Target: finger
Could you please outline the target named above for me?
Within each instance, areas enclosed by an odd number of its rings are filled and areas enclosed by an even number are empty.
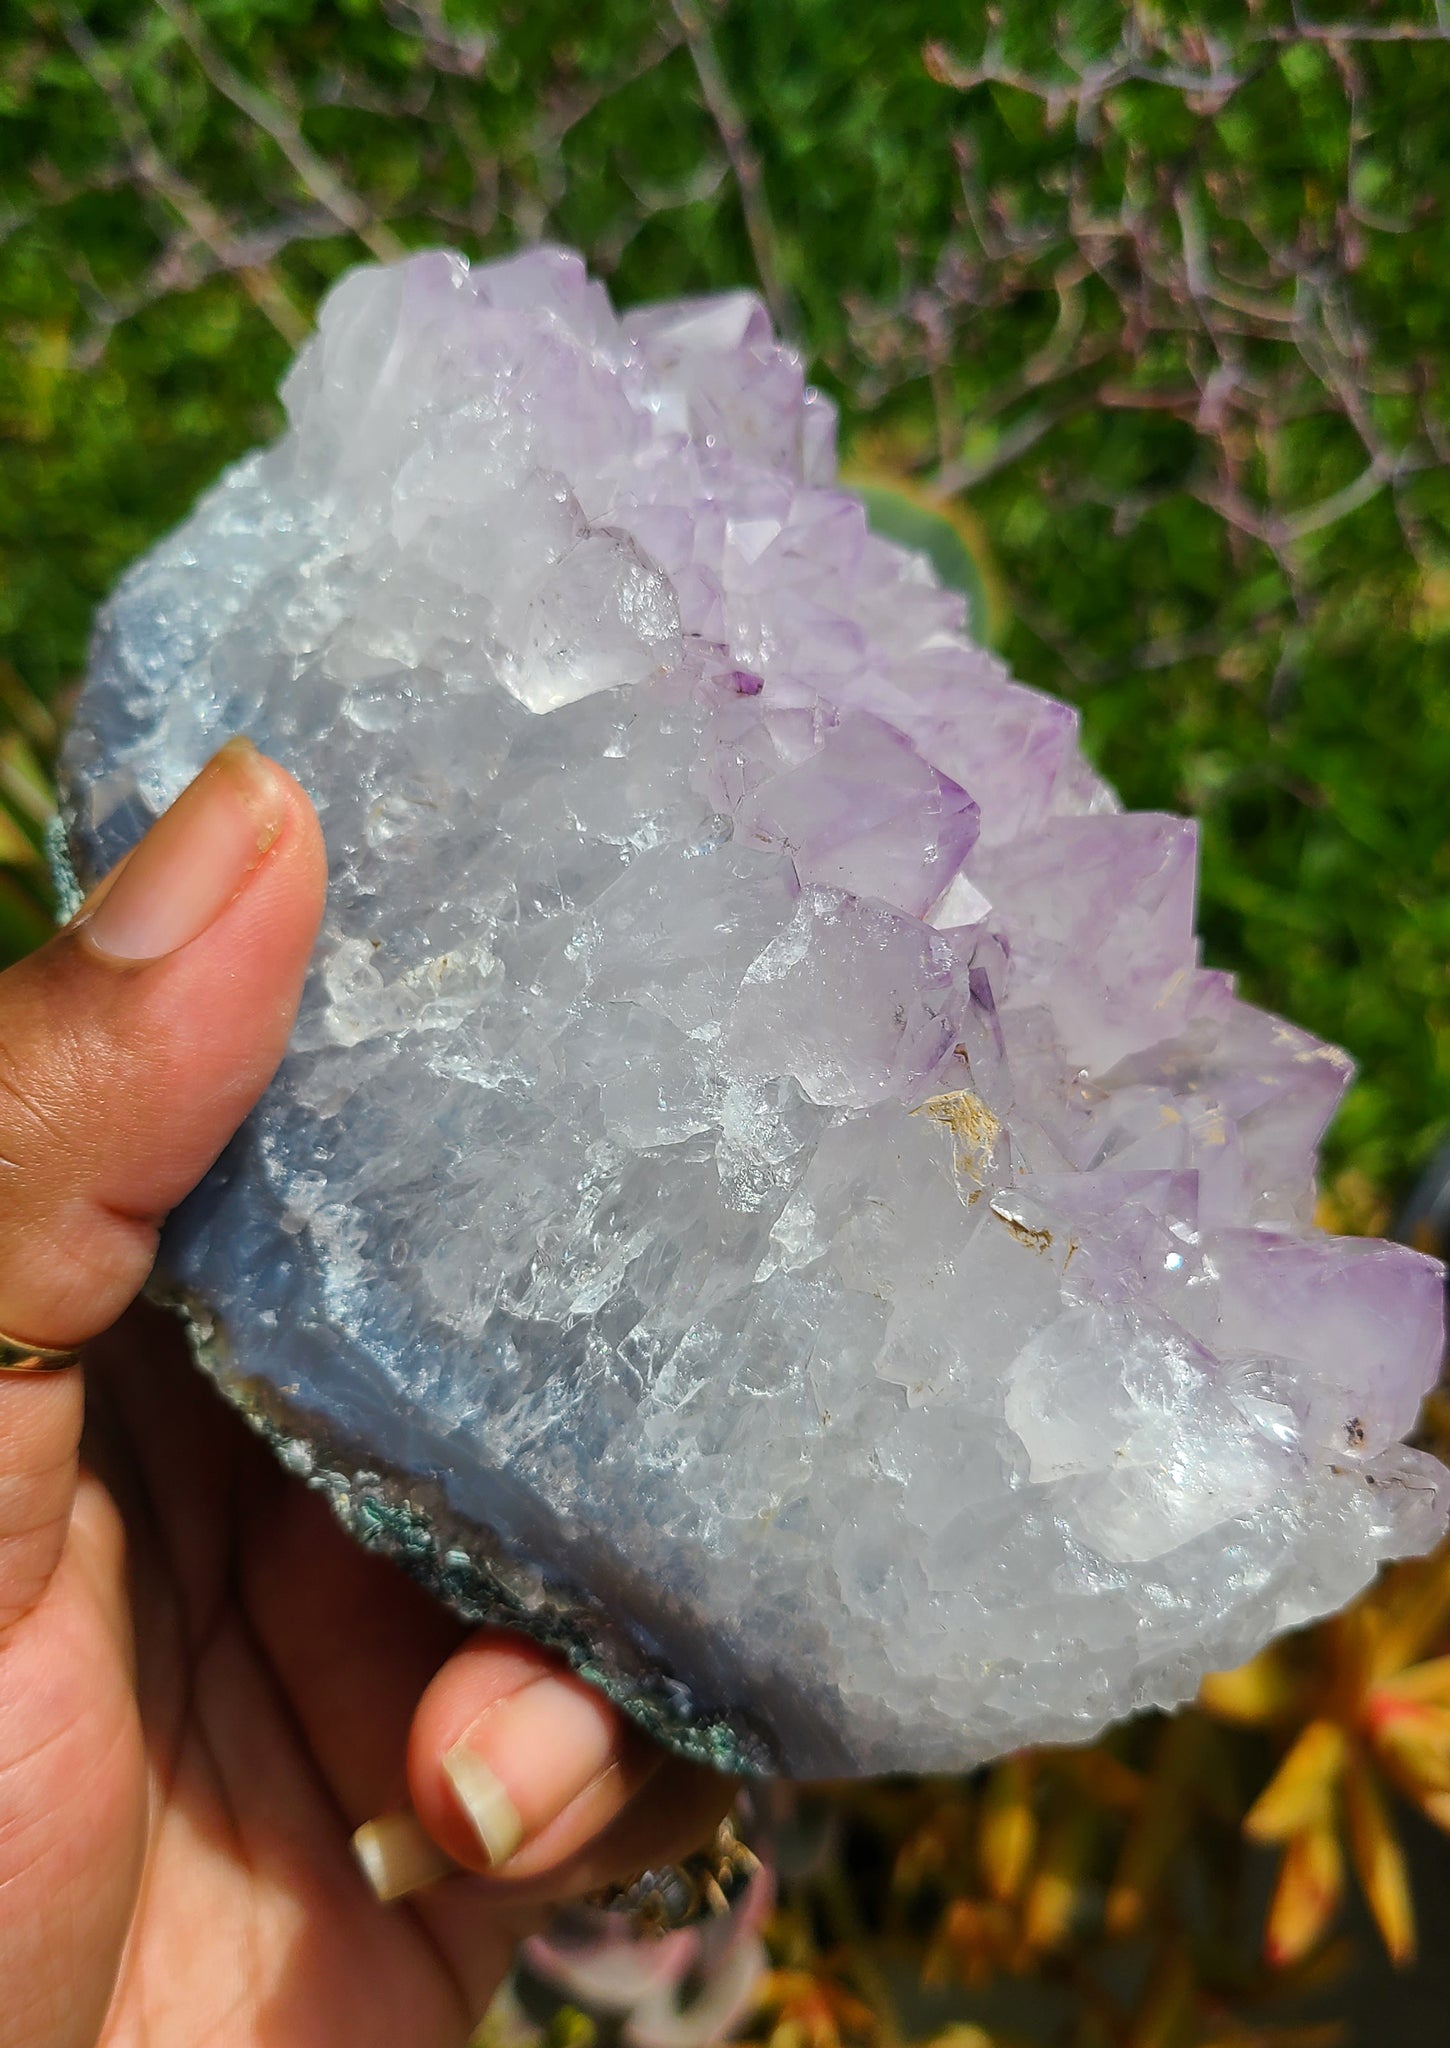
[[[498,1874],[497,1882],[528,1901],[570,1899],[635,1880],[641,1873],[678,1863],[709,1843],[737,1797],[737,1783],[715,1771],[670,1756],[605,1827],[558,1862],[551,1859],[546,1841],[539,1843],[538,1869],[531,1876],[511,1866]]]
[[[284,1049],[320,913],[325,868],[316,820],[300,787],[243,740],[225,746],[56,939],[0,977],[0,1330],[52,1346],[79,1342],[112,1322],[146,1277],[160,1219],[201,1176],[259,1095]]]
[[[19,1340],[56,1347],[74,1345],[108,1326],[138,1289],[152,1264],[159,1221],[204,1172],[259,1095],[284,1049],[320,913],[325,871],[317,823],[301,788],[244,742],[226,746],[53,941],[0,977],[0,1331]],[[46,1381],[0,1375],[0,1628],[28,1610],[54,1567],[69,1515],[81,1407],[74,1373]]]
[[[711,1841],[737,1797],[736,1781],[676,1757],[656,1758],[622,1806],[610,1797],[605,1818],[591,1801],[577,1802],[503,1867],[477,1872],[477,1856],[464,1864],[442,1851],[412,1809],[390,1811],[356,1830],[353,1849],[375,1894],[384,1904],[414,1894],[468,1867],[486,1879],[491,1908],[529,1919],[544,1908],[632,1882],[642,1873],[679,1863]]]
[[[559,1857],[607,1825],[663,1759],[600,1693],[571,1674],[552,1656],[525,1638],[486,1631],[470,1640],[438,1673],[417,1707],[409,1748],[409,1780],[415,1807],[429,1833],[456,1861],[477,1871],[533,1869],[540,1839],[549,1838]]]
[[[528,1898],[574,1894],[617,1875],[643,1845],[669,1843],[681,1818],[704,1834],[730,1803],[731,1787],[726,1779],[675,1764],[600,1693],[535,1644],[507,1633],[485,1630],[470,1640],[437,1674],[418,1706],[409,1743],[408,1780],[417,1819],[429,1840],[458,1866],[497,1878]],[[395,1829],[395,1869],[378,1860],[371,1833],[358,1845],[375,1888],[393,1895],[411,1887],[405,1857],[416,1853],[426,1883],[424,1847]],[[658,1823],[647,1824],[657,1780],[667,1788]]]

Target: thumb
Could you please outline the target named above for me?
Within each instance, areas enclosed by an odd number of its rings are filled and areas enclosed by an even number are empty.
[[[163,1216],[200,1178],[260,1094],[284,1050],[321,911],[326,869],[317,821],[300,786],[244,740],[223,748],[49,944],[0,976],[0,1332],[21,1343],[62,1349],[82,1342],[114,1321],[148,1276]],[[49,1386],[0,1373],[0,1625],[48,1575],[46,1550],[63,1535],[79,1403],[68,1373]]]
[[[57,1348],[95,1335],[124,1309],[150,1270],[159,1222],[204,1173],[262,1091],[284,1050],[320,915],[325,868],[316,820],[299,785],[242,739],[221,750],[52,942],[0,976],[0,1332]]]

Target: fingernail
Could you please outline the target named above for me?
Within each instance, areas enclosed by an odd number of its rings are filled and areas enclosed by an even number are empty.
[[[498,1702],[479,1718],[443,1757],[443,1770],[492,1868],[506,1864],[527,1840],[537,1835],[611,1766],[620,1740],[617,1718],[608,1701],[581,1684],[543,1676]]]
[[[374,1895],[382,1903],[390,1902],[440,1880],[457,1868],[426,1833],[414,1815],[405,1811],[377,1817],[358,1828],[352,1837],[352,1850]]]
[[[77,916],[87,944],[111,960],[135,965],[163,958],[201,935],[238,893],[280,833],[287,812],[286,786],[280,773],[246,738],[234,738],[226,743],[117,868],[99,886]]]

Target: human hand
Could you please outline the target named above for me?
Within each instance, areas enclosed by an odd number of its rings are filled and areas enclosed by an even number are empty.
[[[664,1756],[593,1692],[520,1638],[465,1631],[390,1565],[352,1544],[317,1497],[287,1476],[188,1363],[170,1319],[129,1304],[153,1262],[159,1221],[201,1176],[265,1086],[285,1046],[321,910],[326,868],[316,818],[298,785],[243,742],[227,746],[51,943],[0,977],[0,1330],[24,1344],[86,1348],[86,1417],[79,1370],[0,1371],[0,2048],[304,2048],[433,2048],[464,2041],[507,1966],[511,1948],[552,1902],[685,1853],[707,1834],[730,1800],[727,1781]]]

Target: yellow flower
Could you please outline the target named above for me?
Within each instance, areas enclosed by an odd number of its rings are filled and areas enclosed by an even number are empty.
[[[1413,1801],[1437,1825],[1450,1831],[1450,1655],[1434,1655],[1450,1618],[1450,1548],[1395,1568],[1350,1609],[1304,1635],[1274,1644],[1243,1668],[1205,1680],[1200,1703],[1216,1718],[1276,1734],[1285,1746],[1278,1768],[1247,1814],[1243,1828],[1252,1840],[1283,1845],[1283,1858],[1265,1929],[1265,1957],[1278,1966],[1299,1960],[1321,1939],[1340,1909],[1346,1852],[1388,1952],[1397,1963],[1409,1962],[1416,1950],[1413,1905],[1387,1786]]]

